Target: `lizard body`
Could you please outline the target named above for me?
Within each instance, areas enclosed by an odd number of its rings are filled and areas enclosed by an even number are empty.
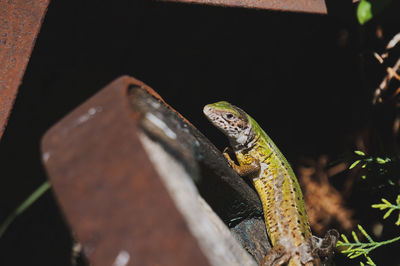
[[[222,131],[228,138],[232,147],[239,165],[234,162],[225,150],[224,155],[230,165],[239,175],[250,177],[263,205],[264,217],[269,238],[273,247],[264,258],[262,265],[271,265],[276,266],[280,265],[301,266],[320,265],[319,255],[330,257],[336,244],[337,234],[336,230],[331,230],[323,240],[312,235],[307,216],[302,193],[295,175],[289,163],[274,143],[253,118],[239,108],[224,101],[205,106],[203,112],[213,125]]]

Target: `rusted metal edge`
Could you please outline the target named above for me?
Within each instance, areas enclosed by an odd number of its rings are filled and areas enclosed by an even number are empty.
[[[322,14],[327,14],[327,8],[326,4],[324,0],[160,0],[163,1],[180,2],[184,3],[197,4],[202,4],[218,6],[233,7],[239,7],[259,9],[263,9],[283,11],[298,12],[302,12]]]
[[[25,71],[29,59],[50,0],[27,1],[23,0],[16,0],[12,1],[2,1],[0,11],[0,140],[4,132],[7,122],[9,116]]]
[[[144,84],[130,77],[120,77],[80,106],[50,129],[42,139],[42,150],[43,160],[55,194],[76,237],[82,244],[84,252],[92,265],[209,265],[196,240],[191,234],[186,223],[174,204],[148,157],[140,141],[138,125],[126,92],[130,86],[144,87]]]

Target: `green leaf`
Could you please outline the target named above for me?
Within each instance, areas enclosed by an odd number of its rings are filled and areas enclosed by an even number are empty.
[[[385,219],[390,216],[390,214],[395,210],[393,209],[389,209],[385,214],[383,217],[383,219]]]
[[[372,239],[361,225],[357,225],[358,228],[362,234],[366,237],[369,242],[373,243],[374,241]]]
[[[363,255],[361,253],[357,253],[348,257],[351,259],[353,259],[360,256],[361,255]]]
[[[377,157],[376,160],[379,164],[384,164],[387,162],[385,160],[379,157]]]
[[[370,206],[373,208],[380,208],[378,209],[383,210],[387,208],[388,208],[388,206],[384,204],[374,204]]]
[[[384,198],[382,198],[381,201],[386,204],[389,205],[391,205],[391,203],[387,200]]]
[[[7,229],[10,224],[14,221],[16,217],[22,213],[39,198],[51,187],[50,181],[46,181],[40,186],[12,212],[5,220],[0,226],[0,239],[4,233]]]
[[[352,235],[356,243],[359,243],[359,240],[355,232],[353,231],[352,230]]]
[[[367,0],[361,0],[357,8],[357,18],[360,24],[363,25],[368,21],[373,18],[372,10],[372,6],[370,2]]]
[[[376,265],[369,256],[366,256],[368,266],[369,265],[373,265],[371,266]]]
[[[361,156],[365,156],[365,153],[361,151],[357,150],[355,150],[354,153]]]
[[[398,226],[400,226],[400,212],[397,220],[395,224]]]
[[[349,169],[353,169],[359,162],[360,164],[360,160],[358,160],[354,162],[350,165]]]

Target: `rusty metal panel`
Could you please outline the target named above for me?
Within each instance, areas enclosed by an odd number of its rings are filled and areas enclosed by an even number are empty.
[[[25,69],[28,62],[38,33],[50,0],[25,1],[27,0],[14,0],[12,1],[0,1],[0,92],[0,140],[3,133],[20,84],[21,84]]]
[[[301,12],[305,12],[323,14],[327,14],[327,8],[325,0],[165,0],[163,1],[181,2],[186,3],[203,4],[220,6],[233,7],[240,7],[260,9],[266,9],[284,11]]]
[[[140,86],[155,95],[153,91],[142,83],[130,77],[121,77],[110,84],[67,116],[47,132],[42,141],[42,150],[43,160],[57,198],[76,237],[82,244],[84,252],[92,265],[209,265],[205,257],[163,185],[158,175],[146,154],[138,137],[138,127],[137,116],[131,107],[127,91],[130,86]]]

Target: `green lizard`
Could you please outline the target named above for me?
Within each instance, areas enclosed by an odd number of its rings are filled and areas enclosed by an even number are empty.
[[[336,230],[329,230],[324,239],[313,236],[309,225],[302,193],[294,172],[286,159],[273,142],[261,128],[255,120],[239,108],[224,101],[205,105],[203,112],[212,124],[222,131],[229,139],[239,165],[231,159],[226,148],[223,154],[232,168],[240,175],[250,177],[261,200],[263,207],[265,221],[269,238],[273,247],[265,256],[261,265],[270,266],[286,265],[293,266],[309,266],[322,264],[319,257],[330,258],[336,245],[338,234]]]

